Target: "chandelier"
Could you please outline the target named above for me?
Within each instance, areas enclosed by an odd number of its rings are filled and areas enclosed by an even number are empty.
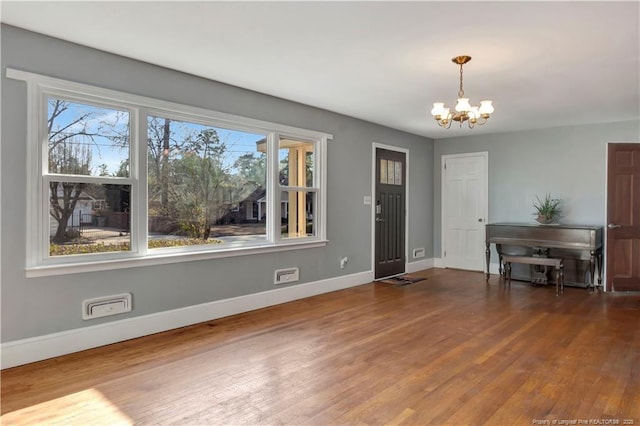
[[[476,126],[485,124],[494,110],[491,100],[484,100],[480,102],[480,106],[471,106],[469,99],[464,97],[463,82],[463,65],[467,63],[471,60],[471,56],[456,56],[451,61],[460,66],[460,83],[457,102],[455,107],[455,111],[453,112],[441,102],[434,103],[431,112],[439,126],[449,129],[453,121],[458,121],[461,128],[466,121],[470,129]]]

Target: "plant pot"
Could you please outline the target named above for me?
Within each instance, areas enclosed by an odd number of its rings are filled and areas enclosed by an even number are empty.
[[[552,217],[548,217],[539,215],[539,216],[536,217],[536,221],[541,224],[550,224],[554,222],[554,218]]]

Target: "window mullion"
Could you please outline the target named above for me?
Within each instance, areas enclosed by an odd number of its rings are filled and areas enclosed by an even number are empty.
[[[281,186],[281,189],[287,191],[293,191],[312,192],[318,192],[319,188],[315,187],[294,186]]]
[[[44,173],[43,176],[47,178],[51,181],[59,181],[81,183],[106,184],[131,185],[133,184],[133,178],[121,178],[97,176],[83,175],[67,175],[69,174]]]
[[[280,240],[281,215],[279,211],[280,201],[279,169],[278,160],[278,143],[279,137],[276,132],[272,132],[267,135],[267,161],[268,165],[267,170],[267,218],[266,222],[267,230],[267,237],[268,241],[277,244]]]
[[[133,111],[131,120],[130,163],[130,176],[133,180],[131,192],[131,212],[130,216],[131,226],[131,237],[132,251],[137,252],[141,256],[147,255],[148,246],[148,191],[147,184],[148,180],[147,173],[147,111],[143,108],[139,108]]]

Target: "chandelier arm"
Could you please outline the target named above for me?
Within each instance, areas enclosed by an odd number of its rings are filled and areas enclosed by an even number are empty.
[[[439,119],[441,120],[436,119],[437,124],[441,127],[448,130],[451,127],[452,119],[444,120],[446,119]]]
[[[480,120],[475,124],[479,125],[483,125],[487,123],[488,122],[488,118],[486,117],[481,117],[481,122]]]

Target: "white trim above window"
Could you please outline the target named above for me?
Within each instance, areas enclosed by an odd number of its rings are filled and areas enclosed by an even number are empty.
[[[6,77],[27,82],[28,101],[27,140],[27,239],[26,276],[44,276],[199,260],[323,246],[326,242],[326,144],[332,134],[282,125],[68,81],[8,68]],[[209,237],[208,229],[215,224],[247,220],[246,209],[255,202],[263,203],[266,216],[263,226],[256,224],[256,238],[235,238],[191,244],[181,243],[184,235]],[[81,226],[97,227],[107,215],[122,228],[118,242],[97,242]],[[279,161],[279,151],[284,148],[297,155],[295,164],[291,159]],[[150,123],[150,117],[161,117],[165,124],[164,134]],[[161,227],[150,232],[150,217],[167,219]],[[281,182],[283,168],[297,176],[295,182]],[[166,245],[149,247],[149,241],[167,240]],[[65,107],[64,114],[56,115],[58,103]],[[156,131],[156,144],[152,150],[151,131]],[[284,218],[290,210],[297,215],[295,220]],[[96,244],[110,247],[102,251],[95,251]],[[90,206],[105,206],[104,210],[96,211]],[[72,228],[76,219],[80,230]],[[200,188],[204,188],[205,198],[200,195]],[[289,198],[285,204],[282,200],[283,194]],[[65,214],[72,216],[65,224]],[[246,207],[239,206],[246,199]]]

